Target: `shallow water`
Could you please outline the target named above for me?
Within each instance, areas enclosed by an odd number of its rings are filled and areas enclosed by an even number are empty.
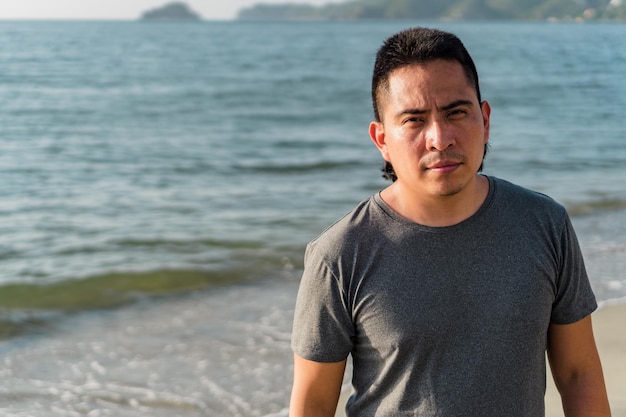
[[[274,282],[263,285],[253,284],[230,287],[184,297],[142,301],[130,308],[65,317],[39,332],[0,347],[1,361],[0,416],[51,416],[55,415],[124,416],[253,416],[284,415],[290,388],[292,354],[289,347],[292,304],[296,288],[295,281]]]

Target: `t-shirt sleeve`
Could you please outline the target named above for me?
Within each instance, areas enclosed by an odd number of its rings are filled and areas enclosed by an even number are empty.
[[[593,312],[597,307],[597,303],[589,281],[579,243],[569,217],[565,217],[565,224],[561,237],[561,258],[560,273],[556,280],[557,290],[551,318],[551,322],[555,324],[569,324],[580,320]]]
[[[338,362],[346,359],[352,348],[353,325],[345,291],[337,273],[333,272],[323,257],[318,254],[313,246],[309,244],[305,256],[305,266],[296,301],[291,345],[294,353],[306,359],[318,362]]]

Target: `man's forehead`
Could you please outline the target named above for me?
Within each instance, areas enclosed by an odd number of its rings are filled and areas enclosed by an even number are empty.
[[[399,69],[390,74],[385,93],[394,99],[409,98],[409,96],[450,94],[455,95],[466,95],[474,90],[472,83],[467,78],[461,66],[446,63],[432,66],[408,66]]]
[[[412,64],[399,67],[390,72],[387,80],[389,85],[393,80],[402,79],[409,79],[411,80],[423,78],[428,78],[445,74],[448,76],[454,77],[454,79],[461,78],[471,85],[470,81],[466,75],[462,66],[458,61],[437,59],[438,60],[428,61],[424,63]]]
[[[459,91],[469,88],[477,96],[477,92],[474,84],[458,61],[450,60],[443,60],[439,59],[423,63],[406,65],[395,69],[388,76],[385,83],[381,84],[379,90],[379,99],[385,100],[389,100],[391,92],[395,98],[406,96],[411,92],[411,89],[422,88],[426,90],[432,87],[435,88],[434,84],[437,83],[437,87],[457,87]]]

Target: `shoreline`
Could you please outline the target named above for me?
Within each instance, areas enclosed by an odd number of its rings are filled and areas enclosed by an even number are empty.
[[[626,384],[626,332],[624,332],[624,323],[626,319],[626,297],[599,303],[598,309],[592,314],[592,318],[595,338],[603,367],[606,386],[613,417],[626,417],[626,395],[623,388]],[[560,399],[552,378],[549,367],[547,365],[547,384],[545,399],[546,409],[545,417],[564,417],[561,406]],[[344,386],[335,415],[335,417],[345,417],[344,407],[351,391]]]

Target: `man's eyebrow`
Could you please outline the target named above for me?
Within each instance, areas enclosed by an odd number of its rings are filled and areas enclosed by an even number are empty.
[[[438,111],[447,111],[457,107],[466,106],[473,106],[473,101],[469,100],[460,99],[438,108]],[[408,108],[410,109],[405,109],[399,112],[395,117],[401,117],[405,115],[420,115],[428,113],[428,110],[424,109],[416,108]]]
[[[415,108],[411,108],[409,109],[405,109],[397,113],[396,117],[401,117],[405,115],[417,115],[426,114],[428,110]]]
[[[441,111],[445,111],[450,110],[457,107],[464,106],[473,106],[473,102],[469,100],[468,100],[460,99],[462,100],[457,100],[451,103],[440,108],[438,109]]]

